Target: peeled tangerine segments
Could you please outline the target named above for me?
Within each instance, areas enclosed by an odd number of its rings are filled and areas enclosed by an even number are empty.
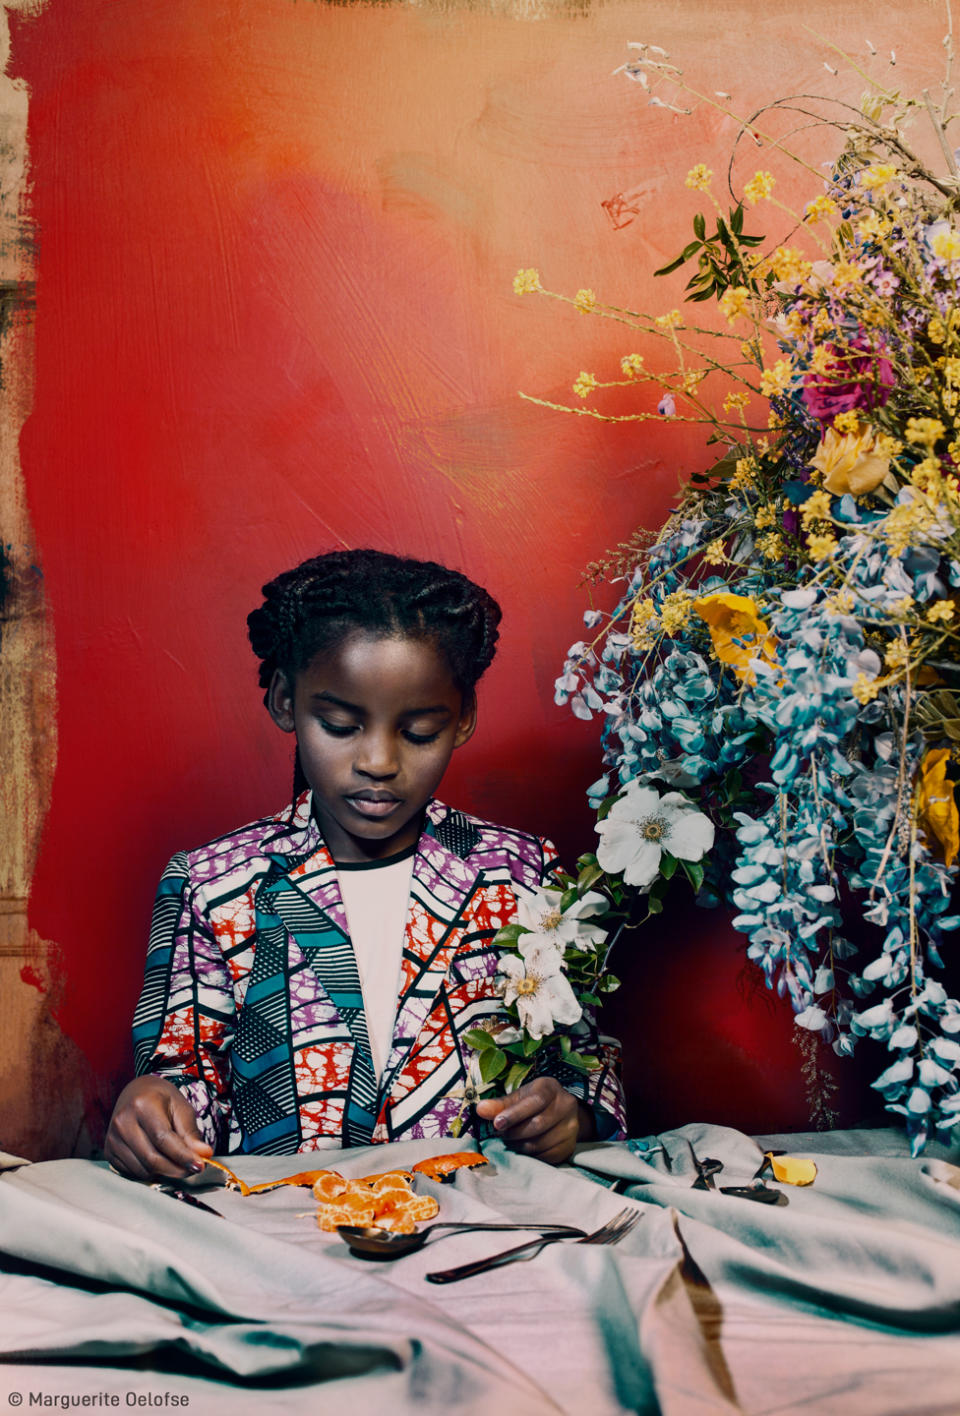
[[[331,1201],[346,1191],[349,1183],[337,1172],[331,1171],[321,1172],[312,1187],[313,1196],[321,1203]]]
[[[805,1186],[813,1183],[818,1173],[816,1164],[812,1160],[785,1155],[776,1155],[767,1151],[764,1156],[771,1168],[774,1177],[777,1181],[797,1186]]]
[[[391,1186],[399,1182],[408,1185],[413,1181],[413,1171],[394,1170],[361,1178],[354,1183],[368,1186],[371,1190],[378,1191],[387,1186]]]
[[[333,1232],[341,1225],[364,1227],[372,1225],[375,1221],[373,1207],[365,1211],[347,1208],[336,1204],[320,1205],[318,1210],[317,1221],[320,1230],[326,1232]]]

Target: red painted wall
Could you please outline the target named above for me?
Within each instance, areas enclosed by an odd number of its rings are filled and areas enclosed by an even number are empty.
[[[484,687],[481,731],[451,770],[446,795],[471,810],[553,835],[571,858],[591,841],[583,789],[599,772],[595,730],[552,706],[552,684],[568,644],[580,636],[580,568],[639,524],[661,521],[683,471],[701,465],[703,435],[649,425],[614,427],[551,413],[518,400],[518,389],[564,400],[579,369],[610,370],[637,342],[616,326],[510,291],[516,267],[536,264],[554,289],[581,287],[658,310],[680,302],[679,283],[661,290],[647,274],[681,245],[697,203],[682,177],[695,160],[722,166],[734,125],[706,109],[687,120],[645,106],[639,88],[611,75],[631,38],[654,39],[679,53],[705,87],[730,88],[742,75],[744,19],[750,19],[753,76],[740,106],[798,76],[819,84],[823,53],[784,4],[699,7],[617,4],[531,23],[471,9],[255,0],[53,0],[40,15],[15,22],[12,71],[31,86],[32,217],[39,245],[35,405],[20,448],[57,642],[60,757],[31,904],[31,926],[59,947],[68,987],[57,1020],[91,1061],[91,1111],[103,1116],[130,1067],[127,1038],[155,881],[168,855],[283,803],[290,775],[289,747],[262,710],[243,623],[264,579],[325,547],[367,544],[450,561],[488,584],[506,608],[503,650]],[[657,1097],[634,1129],[703,1117],[759,1128],[805,1123],[802,1085],[784,1017],[741,999],[739,940],[718,921],[681,914],[637,940],[618,1014],[636,1087]],[[616,232],[600,202],[639,186],[640,219]],[[873,6],[878,47],[902,8]],[[831,7],[816,0],[822,30],[838,34]],[[921,5],[931,35],[941,22]],[[922,24],[909,41],[922,56]]]

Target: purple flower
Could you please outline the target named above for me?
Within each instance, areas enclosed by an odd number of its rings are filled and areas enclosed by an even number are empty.
[[[824,377],[806,372],[801,396],[811,414],[822,423],[828,424],[840,413],[854,408],[872,409],[886,403],[894,383],[892,366],[884,356],[861,341],[854,341],[846,351],[830,345],[833,363],[830,373]],[[864,351],[854,354],[850,349]]]
[[[675,401],[672,395],[668,393],[660,401],[658,405],[658,412],[660,416],[671,418],[676,415],[676,406]]]

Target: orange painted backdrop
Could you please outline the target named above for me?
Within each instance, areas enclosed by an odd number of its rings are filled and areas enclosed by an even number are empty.
[[[95,1141],[130,1065],[127,1038],[155,881],[168,855],[283,803],[290,778],[289,746],[263,713],[243,624],[265,578],[332,545],[372,545],[450,561],[486,583],[505,605],[504,649],[483,688],[481,732],[452,768],[445,795],[482,815],[551,834],[571,858],[592,839],[582,789],[599,774],[596,728],[554,707],[552,685],[567,645],[581,635],[581,567],[641,524],[660,523],[683,475],[703,464],[704,435],[655,424],[611,427],[522,403],[518,389],[565,401],[580,368],[610,375],[636,342],[619,327],[510,290],[515,269],[535,264],[554,290],[592,286],[603,298],[657,311],[679,303],[682,280],[654,282],[649,273],[683,245],[698,198],[682,182],[694,161],[724,169],[736,124],[705,104],[690,118],[648,106],[640,87],[612,74],[636,38],[664,45],[704,91],[729,90],[741,112],[786,89],[830,86],[857,99],[863,82],[826,74],[827,39],[864,53],[864,21],[815,0],[803,11],[821,39],[800,27],[794,4],[764,3],[323,4],[305,0],[56,0],[14,25],[12,71],[31,87],[31,217],[39,240],[35,403],[20,450],[56,643],[60,754],[31,899],[30,925],[57,949],[62,979],[55,1020],[80,1051],[89,1136]],[[781,1009],[743,996],[741,942],[722,922],[678,905],[663,927],[638,938],[620,960],[628,982],[613,1017],[627,1047],[636,1131],[702,1117],[760,1130],[806,1122],[797,1056]],[[896,46],[901,78],[940,58],[940,5],[871,3],[868,36],[882,52]],[[630,191],[637,219],[616,230],[601,203]]]

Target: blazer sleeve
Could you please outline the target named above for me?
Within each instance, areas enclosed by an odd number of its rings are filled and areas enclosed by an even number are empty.
[[[587,1074],[564,1062],[557,1045],[544,1047],[536,1054],[538,1074],[554,1076],[565,1089],[589,1106],[594,1113],[597,1140],[618,1140],[626,1138],[625,1098],[620,1073],[621,1046],[617,1039],[600,1033],[594,1009],[585,1008],[579,1022],[570,1030],[574,1047],[578,1051],[597,1058],[599,1064]],[[549,840],[542,840],[543,863],[539,885],[560,887],[557,875],[559,859],[557,850]]]
[[[136,1075],[157,1075],[175,1084],[194,1109],[202,1137],[218,1151],[226,1150],[231,1116],[231,1073],[230,1050],[235,1030],[236,1003],[228,970],[209,925],[197,903],[186,854],[173,856],[162,876],[154,905],[143,987],[134,1015],[133,1038]]]

